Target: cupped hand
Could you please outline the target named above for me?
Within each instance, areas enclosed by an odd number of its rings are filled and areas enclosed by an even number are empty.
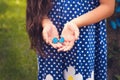
[[[53,38],[55,37],[59,39],[59,37],[57,29],[53,23],[48,19],[44,19],[46,20],[42,21],[43,30],[42,33],[44,41],[48,44],[49,44],[55,48],[59,48],[63,45],[59,43],[55,44],[52,43]]]
[[[58,51],[67,51],[71,49],[74,45],[75,40],[77,40],[79,36],[79,30],[76,24],[72,23],[73,22],[70,22],[66,23],[61,34],[61,37],[64,37],[64,41],[65,40],[62,47],[59,48]]]

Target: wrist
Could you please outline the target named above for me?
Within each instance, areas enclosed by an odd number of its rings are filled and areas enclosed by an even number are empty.
[[[47,24],[51,24],[51,22],[49,18],[43,18],[41,23],[43,28],[47,27],[49,25]]]
[[[64,25],[64,29],[77,30],[80,28],[73,22],[71,21],[69,22],[68,22]]]
[[[70,22],[67,22],[74,27],[80,28],[78,26],[76,22],[76,18],[72,19]],[[74,26],[73,25],[74,25]]]
[[[78,28],[77,22],[77,18],[75,18],[71,20],[70,23],[75,24]]]

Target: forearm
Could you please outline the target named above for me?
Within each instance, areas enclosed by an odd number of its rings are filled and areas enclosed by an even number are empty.
[[[89,11],[89,12],[82,15],[72,20],[72,22],[73,22],[79,27],[85,26],[99,22],[99,21],[108,17],[112,15],[114,11],[114,4],[113,2],[111,6],[111,3],[107,4],[101,3],[100,6],[99,6],[91,11]]]

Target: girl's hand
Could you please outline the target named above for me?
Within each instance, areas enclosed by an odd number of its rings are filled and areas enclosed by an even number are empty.
[[[63,45],[59,43],[55,44],[52,43],[52,39],[55,37],[59,39],[59,37],[57,29],[53,23],[48,19],[44,19],[42,22],[43,30],[42,35],[43,33],[43,38],[46,43],[49,44],[55,48],[59,48]]]
[[[67,23],[66,23],[64,27],[62,32],[61,37],[64,37],[65,43],[64,41],[63,46],[58,49],[58,51],[67,51],[71,49],[74,45],[75,40],[77,40],[79,35],[79,30],[76,24],[72,23],[73,22],[69,22]]]

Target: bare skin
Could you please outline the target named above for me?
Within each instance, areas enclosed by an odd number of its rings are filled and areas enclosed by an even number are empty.
[[[78,29],[83,26],[87,26],[88,25],[93,24],[100,21],[101,20],[106,18],[112,15],[114,11],[115,4],[115,0],[108,0],[110,1],[104,0],[100,0],[100,5],[96,8],[91,11],[89,11],[89,12],[78,17],[73,19],[69,22],[65,24],[64,28],[63,28],[61,36],[65,38],[65,42],[62,44],[59,43],[57,44],[50,43],[52,42],[52,38],[56,37],[59,38],[58,32],[57,30],[50,20],[46,19],[43,19],[42,26],[43,24],[43,37],[46,42],[47,43],[48,43],[53,46],[53,47],[58,49],[58,51],[66,51],[70,50],[73,46],[76,39],[77,41],[79,33]],[[51,32],[52,30],[52,34]]]
[[[46,43],[49,44],[55,48],[59,48],[62,47],[62,44],[59,43],[55,44],[52,43],[52,39],[55,37],[57,37],[59,40],[59,37],[57,29],[53,23],[48,19],[44,19],[42,22],[43,30],[42,35],[43,33],[43,38]]]

